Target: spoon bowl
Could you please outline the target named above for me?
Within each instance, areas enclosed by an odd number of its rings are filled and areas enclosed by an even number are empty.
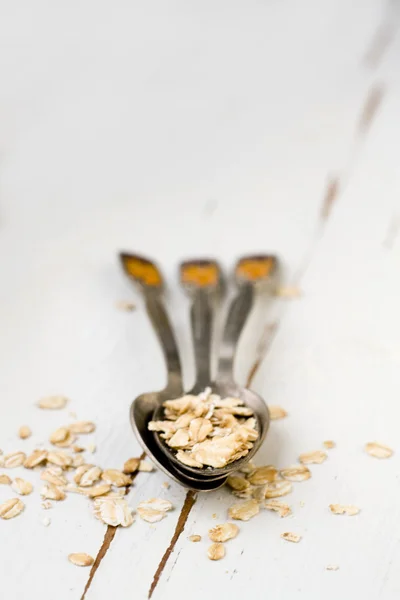
[[[270,417],[268,408],[263,399],[257,394],[251,390],[237,385],[231,382],[215,382],[210,384],[211,391],[221,396],[221,398],[232,397],[240,398],[246,406],[252,409],[256,420],[256,429],[258,432],[258,438],[253,442],[253,446],[245,456],[228,464],[223,468],[206,467],[200,468],[187,466],[181,463],[177,458],[172,448],[167,445],[165,440],[161,438],[157,432],[150,432],[153,436],[156,444],[162,453],[167,455],[169,460],[174,464],[176,468],[203,480],[218,480],[226,477],[233,472],[238,470],[252,458],[258,450],[262,443],[268,430],[270,422]],[[164,410],[162,404],[157,404],[151,419],[156,420],[164,420]],[[162,403],[168,398],[164,397]]]
[[[226,481],[226,477],[219,477],[215,479],[206,479],[193,477],[179,466],[172,463],[169,458],[156,442],[152,432],[148,430],[148,423],[151,419],[157,406],[170,397],[170,393],[166,398],[165,391],[140,394],[132,403],[130,409],[130,419],[133,430],[142,448],[151,459],[156,466],[168,476],[181,485],[189,489],[206,492],[215,490],[223,486]]]

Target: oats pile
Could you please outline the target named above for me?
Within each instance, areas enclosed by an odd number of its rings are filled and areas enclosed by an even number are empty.
[[[50,449],[38,448],[29,453],[19,450],[4,454],[0,451],[0,468],[8,470],[23,468],[27,475],[37,475],[41,482],[42,509],[52,509],[59,501],[65,501],[70,493],[80,494],[89,500],[94,516],[105,524],[114,527],[130,527],[135,519],[135,512],[129,505],[125,497],[129,491],[137,472],[150,472],[155,469],[151,463],[136,457],[127,459],[121,470],[113,468],[104,469],[85,460],[84,454],[94,445],[80,446],[78,437],[96,431],[93,421],[76,421],[60,427],[49,435]],[[148,429],[159,432],[183,463],[200,468],[206,467],[217,468],[230,463],[247,454],[258,436],[252,411],[236,398],[220,398],[208,389],[198,396],[187,395],[181,398],[164,402],[165,420],[150,423]],[[236,500],[227,511],[230,520],[246,522],[254,518],[263,510],[274,512],[280,519],[292,516],[292,506],[278,499],[291,494],[294,485],[309,480],[312,475],[308,465],[320,465],[328,459],[326,450],[317,449],[299,455],[297,464],[280,469],[272,465],[256,466],[250,461],[228,477],[226,485]],[[0,503],[0,519],[10,520],[24,512],[25,505],[20,497],[34,493],[34,483],[24,477],[12,477],[0,471],[0,485],[9,487],[17,496]],[[213,526],[207,533],[212,543],[207,550],[207,557],[213,561],[220,561],[226,554],[225,544],[239,535],[240,529],[236,523],[230,521]],[[152,524],[161,521],[173,507],[171,502],[164,498],[151,498],[138,504],[136,514],[144,521]],[[390,458],[393,454],[391,447],[375,442],[365,444],[365,451],[374,458]],[[331,504],[326,508],[334,515],[357,516],[361,508],[351,504]],[[61,395],[40,400],[38,405],[41,409],[60,410],[66,406],[68,400]],[[69,554],[68,559],[74,565],[86,567],[93,565],[95,559],[83,552]],[[303,537],[298,533],[286,531],[279,534],[286,542],[299,543]],[[28,425],[20,426],[18,433],[19,440],[27,440],[32,433]],[[287,417],[286,410],[274,406],[275,419]],[[327,451],[336,447],[335,441],[328,440],[321,443]],[[202,542],[201,534],[194,533],[187,538],[192,542]],[[51,525],[51,519],[45,516],[40,519],[44,527]],[[339,569],[337,565],[329,564],[324,569],[332,571]],[[162,487],[167,490],[171,487],[169,482],[163,482]]]
[[[218,395],[212,393],[209,387],[204,392],[198,395],[186,395],[180,398],[163,402],[165,420],[151,421],[148,426],[150,431],[159,432],[160,436],[172,450],[176,452],[177,459],[184,465],[197,468],[221,468],[247,455],[258,435],[253,411],[238,398],[228,397],[223,399]]]
[[[154,468],[152,464],[139,458],[133,457],[125,461],[122,469],[104,469],[85,460],[84,453],[93,451],[94,445],[89,443],[86,447],[77,444],[79,436],[89,434],[95,431],[95,424],[91,421],[75,421],[58,428],[49,435],[50,448],[38,448],[29,453],[18,450],[4,455],[0,449],[0,468],[8,470],[23,468],[29,478],[34,476],[42,482],[39,488],[43,510],[53,509],[58,502],[65,501],[70,493],[77,493],[87,498],[92,506],[93,515],[107,525],[113,526],[129,527],[134,521],[134,510],[129,506],[125,497],[133,483],[136,471],[151,472]],[[137,508],[137,514],[145,521],[152,523],[163,519],[173,506],[167,499],[153,498],[145,502],[141,502]],[[34,492],[34,483],[24,477],[11,477],[6,473],[0,472],[0,484],[8,487],[19,496],[26,496]],[[25,503],[17,496],[0,503],[0,519],[9,520],[21,514],[25,508]],[[63,410],[69,401],[63,396],[53,396],[39,401],[38,408],[46,410]],[[92,566],[94,559],[84,552],[69,554],[68,560],[76,566]],[[18,439],[27,441],[33,433],[26,424],[18,429]],[[44,527],[50,526],[52,520],[46,516],[40,519]],[[75,413],[69,413],[75,418]]]

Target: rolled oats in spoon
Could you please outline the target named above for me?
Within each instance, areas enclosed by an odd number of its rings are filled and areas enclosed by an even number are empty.
[[[198,395],[186,395],[173,400],[168,400],[163,403],[165,420],[150,421],[148,427],[150,431],[158,432],[160,436],[171,449],[176,452],[176,458],[184,465],[200,468],[206,467],[221,468],[242,457],[246,456],[259,436],[253,412],[241,399],[233,397],[222,398],[217,393],[212,393],[210,387]]]

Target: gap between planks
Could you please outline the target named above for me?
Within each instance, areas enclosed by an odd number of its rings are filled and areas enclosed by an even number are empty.
[[[118,527],[108,525],[106,530],[102,544],[97,554],[94,562],[89,573],[89,577],[87,581],[82,595],[80,600],[84,600],[93,580],[96,573],[103,559],[108,551],[113,540],[116,534]],[[132,483],[138,474],[139,471],[136,471],[132,476]],[[146,456],[144,452],[140,455],[140,460],[144,460]],[[131,485],[126,486],[126,495],[128,494],[130,489]]]

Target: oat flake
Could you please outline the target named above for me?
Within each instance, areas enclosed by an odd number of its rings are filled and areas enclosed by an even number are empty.
[[[26,458],[26,456],[24,452],[17,451],[12,453],[11,453],[4,456],[4,467],[7,468],[15,468],[21,466],[24,462]]]
[[[29,427],[25,425],[26,426],[22,426],[19,428],[18,435],[20,439],[26,439],[30,437],[32,433],[30,428]]]
[[[209,548],[207,552],[208,558],[211,560],[216,561],[222,559],[225,555],[225,548],[223,544],[221,543],[213,543]]]
[[[140,463],[140,459],[138,458],[130,458],[124,463],[123,472],[126,474],[131,474],[137,471],[139,467]]]
[[[87,434],[91,433],[96,430],[95,429],[95,425],[96,424],[91,421],[78,421],[69,425],[69,429],[72,433],[77,434]]]
[[[195,535],[190,535],[188,539],[189,539],[189,541],[196,543],[196,542],[200,542],[202,538],[201,537],[200,535],[194,534]]]
[[[107,524],[113,526],[121,525],[124,527],[130,526],[133,522],[133,515],[125,499],[112,497],[97,498],[94,502],[94,510],[95,516]]]
[[[269,500],[271,501],[265,503],[264,506],[266,509],[274,511],[278,513],[281,518],[287,517],[288,516],[292,513],[291,509],[289,505],[276,500]]]
[[[278,471],[275,467],[271,465],[266,465],[268,466],[264,466],[256,468],[254,472],[247,476],[247,480],[253,485],[263,485],[277,480],[278,476]]]
[[[236,537],[239,532],[239,527],[233,523],[227,522],[227,523],[215,526],[215,527],[209,530],[208,534],[211,541],[216,542],[225,542]]]
[[[357,515],[360,511],[360,509],[356,506],[352,505],[334,504],[330,504],[329,507],[332,513],[338,515],[342,515],[347,514],[345,515],[352,516]]]
[[[267,407],[269,408],[270,418],[272,420],[277,420],[282,419],[288,416],[288,415],[287,411],[283,408],[279,406],[275,406],[274,405]]]
[[[323,442],[324,447],[327,449],[332,449],[336,447],[336,443],[332,440],[327,440]]]
[[[141,460],[139,464],[138,470],[142,472],[152,472],[154,469],[153,465],[149,462],[144,460]]]
[[[172,509],[172,503],[167,500],[162,499],[158,498],[153,498],[149,500],[141,502],[137,507],[137,511],[140,517],[144,520],[151,523],[157,522],[161,520],[166,516],[166,512]]]
[[[287,480],[278,480],[266,485],[265,492],[265,498],[275,498],[284,496],[292,492],[292,484]]]
[[[0,505],[0,518],[7,520],[15,517],[19,515],[24,509],[24,503],[18,498],[13,498],[6,501]]]
[[[297,543],[302,539],[302,536],[299,535],[291,532],[286,532],[281,534],[281,537],[285,540],[290,542]]]
[[[56,486],[49,483],[41,488],[41,494],[42,498],[47,499],[58,501],[64,500],[66,496],[64,491]]]
[[[371,442],[366,444],[365,449],[368,454],[374,457],[381,459],[390,458],[393,454],[393,450],[389,447],[385,445],[375,442]]]
[[[46,461],[48,456],[48,452],[45,450],[35,450],[32,454],[27,457],[24,463],[24,467],[30,469],[32,469],[37,466]]]
[[[101,475],[101,479],[110,484],[117,487],[121,487],[129,485],[133,482],[131,477],[116,469],[106,469]]]
[[[25,480],[21,478],[15,478],[11,486],[14,491],[21,495],[27,495],[31,494],[33,490],[33,486],[30,482]]]
[[[327,456],[326,452],[319,450],[310,452],[304,453],[299,456],[299,462],[303,464],[320,464],[326,460]]]
[[[63,409],[66,405],[68,401],[67,397],[61,396],[52,396],[44,398],[38,401],[38,406],[43,409],[49,409],[54,410]]]
[[[73,553],[68,556],[68,560],[73,564],[77,566],[83,567],[90,566],[94,563],[94,559],[89,555],[85,553]]]
[[[229,517],[236,520],[240,520],[247,521],[254,516],[259,513],[259,505],[257,501],[252,499],[242,503],[236,504],[229,508],[228,513]]]
[[[295,482],[299,482],[304,481],[310,478],[311,474],[310,470],[306,466],[302,465],[294,465],[296,466],[289,467],[281,470],[280,473],[283,478],[289,481]]]

